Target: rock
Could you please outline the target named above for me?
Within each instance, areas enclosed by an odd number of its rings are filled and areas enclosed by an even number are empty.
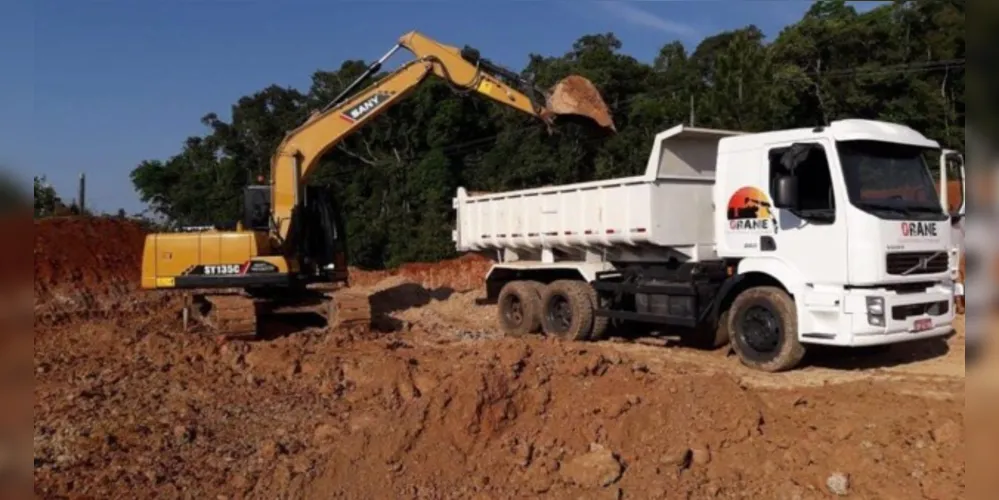
[[[681,469],[689,467],[692,460],[692,451],[687,447],[676,447],[666,451],[661,457],[659,461],[661,465],[676,467]]]
[[[806,492],[804,488],[792,482],[788,482],[784,487],[780,488],[780,492],[776,498],[779,500],[804,500]]]
[[[552,487],[554,483],[553,476],[542,466],[531,467],[527,470],[523,480],[526,486],[533,492],[537,494],[547,493]]]
[[[599,445],[594,445],[589,452],[562,464],[560,474],[563,480],[584,488],[597,488],[609,486],[619,480],[623,473],[623,467],[613,453]]]
[[[932,431],[931,435],[934,441],[939,444],[946,445],[956,445],[961,443],[963,433],[960,424],[952,420],[948,420]]]
[[[336,427],[330,424],[319,424],[316,428],[314,432],[313,437],[316,442],[325,442],[329,441],[339,433]]]
[[[196,435],[196,431],[193,427],[180,425],[174,427],[173,432],[175,440],[178,444],[188,444],[194,441]]]
[[[830,492],[838,496],[846,496],[849,492],[849,476],[845,474],[837,472],[832,474],[826,481],[826,485]]]
[[[949,500],[963,497],[965,493],[961,487],[951,482],[938,478],[935,480],[923,481],[921,484],[922,495],[929,500]]]
[[[836,427],[834,433],[835,437],[839,440],[846,440],[850,438],[853,433],[852,422],[843,422]]]
[[[706,446],[699,448],[693,448],[690,453],[692,463],[698,465],[705,465],[711,462],[711,453],[709,448]]]
[[[265,441],[258,449],[258,456],[265,461],[269,461],[275,459],[278,455],[280,447],[278,443],[274,441]]]

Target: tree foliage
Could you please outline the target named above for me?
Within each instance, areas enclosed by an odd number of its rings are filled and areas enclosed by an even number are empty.
[[[483,99],[456,95],[444,82],[432,79],[328,155],[310,182],[333,185],[345,210],[353,263],[376,268],[407,261],[440,259],[453,253],[451,198],[460,185],[476,191],[494,191],[637,174],[644,168],[652,134],[691,118],[697,126],[753,131],[815,125],[846,117],[880,119],[904,123],[952,148],[964,149],[964,2],[960,0],[897,1],[861,14],[840,0],[820,0],[796,23],[785,28],[769,44],[759,27],[749,26],[708,37],[690,52],[680,42],[667,40],[650,65],[625,54],[620,40],[611,33],[582,35],[562,57],[529,54],[524,72],[544,87],[573,72],[593,80],[612,109],[620,133],[606,138],[579,124],[568,123],[551,136],[531,118]],[[131,173],[134,185],[149,207],[177,224],[203,224],[238,219],[243,186],[268,173],[269,158],[285,133],[338,94],[367,67],[363,61],[350,60],[335,71],[317,71],[307,92],[273,86],[237,100],[228,123],[212,112],[202,119],[207,133],[187,140],[181,152],[165,161],[144,161]]]
[[[36,176],[33,178],[34,200],[34,217],[39,218],[52,216],[57,214],[66,207],[65,206],[53,187],[49,184],[45,176]]]

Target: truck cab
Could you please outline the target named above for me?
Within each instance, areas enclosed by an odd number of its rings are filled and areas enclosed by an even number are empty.
[[[863,120],[841,120],[822,127],[737,136],[720,140],[715,200],[726,203],[725,209],[716,210],[715,228],[719,257],[738,260],[737,271],[740,275],[759,273],[774,278],[794,297],[800,341],[809,343],[848,346],[874,345],[950,334],[954,315],[951,279],[951,218],[942,208],[925,158],[928,153],[939,155],[940,144],[903,125]],[[751,202],[763,208],[748,211]]]

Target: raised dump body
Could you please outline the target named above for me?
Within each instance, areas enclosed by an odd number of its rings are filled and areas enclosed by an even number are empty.
[[[587,249],[608,248],[620,254],[619,260],[641,259],[643,252],[635,250],[667,247],[683,260],[714,259],[713,203],[712,195],[719,140],[741,132],[694,128],[680,125],[656,135],[644,175],[631,177],[471,196],[461,187],[453,203],[458,216],[453,238],[459,251],[505,250],[504,261],[520,260],[548,249]]]

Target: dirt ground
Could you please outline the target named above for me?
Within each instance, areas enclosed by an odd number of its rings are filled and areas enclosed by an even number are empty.
[[[805,499],[835,497],[894,499],[953,499],[965,497],[965,358],[962,333],[950,340],[897,346],[882,354],[831,352],[812,354],[805,369],[778,375],[751,372],[724,351],[699,351],[672,345],[668,340],[616,339],[598,343],[565,343],[544,339],[507,339],[494,331],[494,307],[476,305],[485,260],[469,256],[456,262],[412,266],[395,273],[358,273],[355,285],[371,291],[373,312],[391,318],[394,332],[326,331],[303,322],[295,329],[264,325],[266,336],[256,341],[224,341],[180,330],[176,298],[117,287],[99,313],[35,302],[49,314],[36,318],[34,333],[34,493],[39,498],[482,498],[740,498]]]

